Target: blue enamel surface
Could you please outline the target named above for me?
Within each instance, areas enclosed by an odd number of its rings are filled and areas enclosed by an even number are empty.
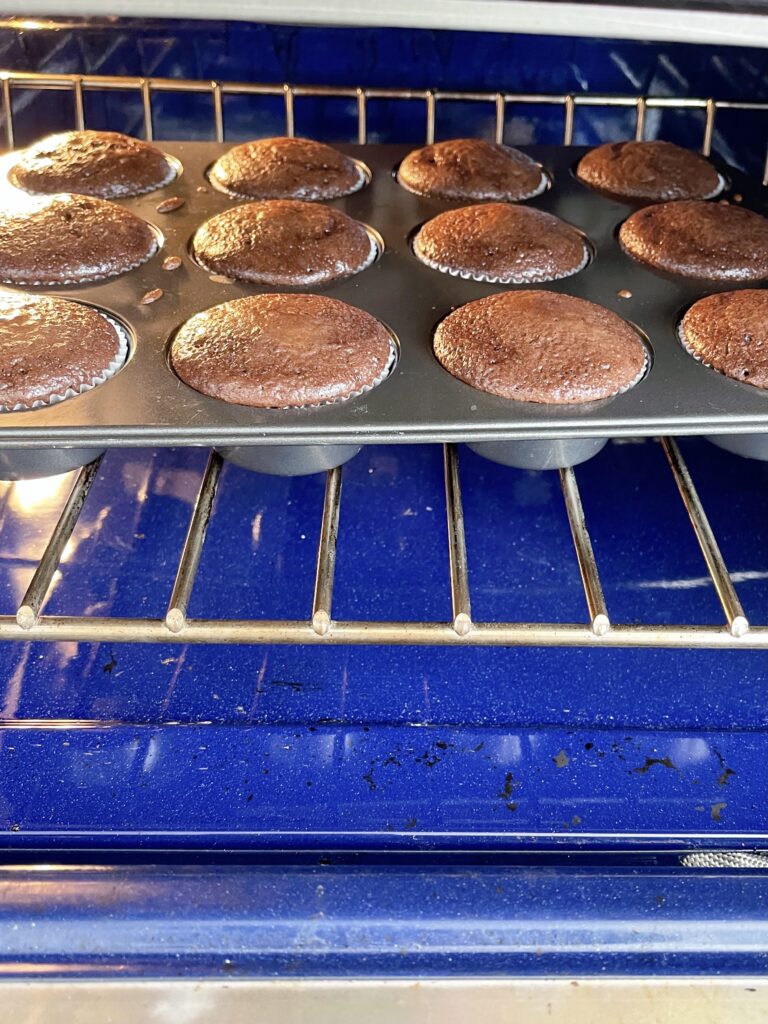
[[[2,646],[1,817],[6,845],[202,847],[494,847],[568,845],[650,846],[753,842],[768,833],[764,795],[768,778],[764,652],[517,649],[343,648],[27,644]],[[431,445],[368,448],[345,468],[334,613],[338,618],[448,618],[450,607],[440,449]],[[110,452],[106,457],[53,589],[48,611],[62,614],[162,615],[205,459],[200,450]],[[647,443],[611,445],[577,472],[612,615],[616,621],[721,622],[721,613],[659,446]],[[556,474],[506,470],[463,450],[461,461],[473,606],[477,619],[584,621],[584,600]],[[324,478],[274,479],[225,466],[191,605],[193,616],[308,617]],[[724,454],[701,440],[683,443],[749,616],[763,622],[768,601],[768,529],[764,509],[768,467]],[[69,484],[67,477],[2,486],[1,610],[14,611]]]
[[[389,865],[369,862],[275,865],[115,867],[0,869],[0,971],[4,977],[145,977],[286,977],[443,976],[475,974],[479,976],[641,974],[763,974],[767,963],[766,893],[759,874],[682,873],[671,868],[631,869],[617,865],[608,875],[587,865],[457,864],[451,863]]]

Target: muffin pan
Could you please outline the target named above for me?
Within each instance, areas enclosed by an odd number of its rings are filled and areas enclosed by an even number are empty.
[[[648,270],[623,253],[616,240],[617,228],[635,207],[604,197],[576,179],[573,170],[585,147],[526,147],[551,176],[551,187],[527,204],[553,213],[580,229],[591,241],[595,255],[586,268],[568,279],[535,286],[573,294],[604,305],[637,326],[649,340],[650,366],[640,383],[613,399],[586,405],[542,405],[509,401],[476,390],[447,374],[431,353],[432,334],[437,323],[457,306],[500,290],[527,286],[481,283],[440,273],[419,262],[409,247],[414,229],[439,212],[465,204],[420,197],[398,186],[393,171],[411,147],[384,145],[338,147],[370,167],[373,180],[357,193],[330,203],[380,232],[386,245],[380,259],[360,274],[321,289],[323,293],[368,310],[391,329],[399,342],[399,359],[390,376],[376,388],[352,400],[315,408],[269,411],[230,405],[195,392],[173,375],[166,357],[173,331],[194,313],[230,299],[279,289],[226,281],[198,267],[189,255],[189,240],[205,219],[239,202],[209,185],[205,170],[229,146],[215,143],[165,143],[162,148],[183,167],[177,180],[150,194],[119,201],[161,230],[164,245],[148,262],[117,279],[77,287],[24,289],[36,293],[59,294],[97,306],[124,322],[134,337],[126,366],[99,388],[47,408],[0,415],[0,477],[15,451],[23,452],[23,473],[55,472],[67,449],[96,450],[118,446],[214,445],[237,460],[275,472],[308,472],[342,461],[365,443],[467,441],[489,457],[531,468],[573,464],[594,453],[608,437],[669,434],[724,435],[724,442],[758,458],[768,457],[768,393],[722,376],[689,356],[676,338],[677,324],[686,307],[701,296],[735,286],[666,277]],[[767,206],[761,185],[730,168],[717,165],[729,185],[724,197],[741,196],[745,205],[763,213]],[[185,203],[167,214],[156,209],[170,197],[183,197]],[[161,266],[168,256],[182,257],[181,268],[167,272]]]

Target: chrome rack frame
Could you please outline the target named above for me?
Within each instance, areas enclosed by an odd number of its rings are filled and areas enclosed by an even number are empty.
[[[589,614],[585,623],[473,622],[457,451],[454,445],[444,445],[449,577],[453,612],[449,622],[335,621],[331,613],[342,488],[342,469],[327,472],[311,611],[307,620],[189,619],[187,612],[221,472],[222,458],[214,451],[210,454],[193,510],[164,619],[41,615],[42,607],[65,545],[73,532],[98,468],[99,460],[80,470],[16,615],[0,615],[0,639],[63,641],[162,642],[248,644],[335,644],[659,647],[768,649],[768,626],[753,626],[748,622],[687,467],[674,439],[660,440],[723,610],[725,625],[618,625],[611,623],[573,469],[560,470],[562,490]]]
[[[450,102],[468,102],[491,105],[495,112],[495,141],[503,142],[507,107],[511,105],[559,105],[563,112],[563,144],[572,145],[576,110],[581,107],[617,107],[635,109],[635,139],[644,138],[647,112],[655,109],[700,110],[705,113],[701,150],[704,155],[710,154],[717,113],[722,110],[768,112],[768,102],[732,101],[712,98],[672,97],[654,97],[639,95],[565,94],[490,92],[463,92],[422,89],[376,88],[231,82],[152,77],[83,75],[0,70],[0,97],[7,147],[13,149],[15,140],[13,94],[18,89],[66,91],[72,93],[74,128],[85,128],[84,93],[129,90],[137,92],[142,104],[145,138],[154,140],[153,96],[164,93],[209,94],[212,102],[213,140],[225,142],[225,119],[224,98],[230,96],[283,97],[286,135],[295,135],[295,105],[297,98],[316,97],[354,101],[356,112],[356,140],[362,145],[368,141],[367,106],[368,100],[395,100],[421,102],[425,107],[425,140],[434,142],[438,104]],[[763,184],[768,186],[768,147],[764,164]]]
[[[747,620],[687,467],[674,439],[660,440],[723,610],[725,625],[619,625],[610,621],[574,472],[570,468],[559,472],[589,617],[585,624],[473,622],[457,453],[453,444],[444,446],[449,575],[453,617],[448,622],[333,621],[332,602],[342,485],[342,469],[330,470],[327,477],[310,617],[305,620],[238,620],[189,618],[187,612],[221,472],[221,458],[212,451],[201,483],[164,619],[41,615],[46,595],[99,467],[99,460],[80,471],[16,615],[0,615],[0,640],[216,643],[486,645],[717,648],[768,649],[768,626],[753,626]],[[491,104],[495,112],[495,140],[503,141],[508,105],[559,105],[563,112],[563,144],[572,144],[576,111],[580,107],[621,107],[635,110],[635,138],[644,138],[647,112],[656,109],[699,110],[705,112],[701,151],[710,154],[717,112],[725,109],[768,112],[768,103],[734,102],[716,99],[575,94],[530,94],[307,86],[155,78],[0,71],[0,102],[7,146],[13,148],[15,137],[13,99],[16,89],[66,91],[72,93],[74,127],[85,128],[85,92],[134,89],[141,99],[146,139],[155,139],[153,97],[163,93],[201,93],[210,95],[214,140],[225,142],[225,96],[283,97],[286,134],[295,133],[295,101],[303,97],[324,97],[355,101],[357,142],[367,143],[367,102],[378,99],[422,102],[425,107],[425,141],[434,141],[438,104],[453,101]],[[768,186],[768,150],[762,183]]]

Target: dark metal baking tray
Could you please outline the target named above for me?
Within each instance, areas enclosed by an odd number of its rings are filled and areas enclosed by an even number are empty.
[[[579,275],[543,287],[587,298],[610,308],[637,325],[649,339],[653,363],[645,378],[628,392],[610,401],[586,405],[550,406],[509,401],[477,391],[450,376],[434,359],[430,342],[435,325],[456,306],[512,286],[477,283],[442,274],[422,265],[411,252],[409,240],[415,227],[442,210],[461,205],[414,196],[397,185],[393,172],[409,146],[376,145],[339,147],[371,167],[373,181],[358,193],[331,204],[379,230],[387,246],[380,260],[358,276],[322,289],[323,293],[367,309],[392,329],[400,341],[400,359],[390,378],[374,390],[346,403],[304,410],[259,410],[231,405],[200,395],[180,382],[167,366],[167,347],[174,330],[192,314],[226,300],[277,289],[215,280],[188,256],[189,237],[203,220],[239,201],[208,186],[205,170],[229,146],[211,143],[165,143],[163,149],[179,160],[184,170],[175,182],[151,194],[121,202],[160,228],[165,241],[157,255],[144,266],[111,281],[79,287],[26,289],[63,295],[97,305],[122,319],[134,333],[132,352],[124,369],[101,387],[50,408],[0,416],[0,446],[6,449],[70,445],[92,446],[287,444],[348,444],[683,434],[768,432],[768,394],[726,378],[696,362],[680,346],[675,333],[681,312],[698,297],[734,286],[680,280],[647,271],[619,250],[616,229],[634,208],[591,191],[576,179],[572,170],[585,148],[526,147],[551,175],[552,186],[529,205],[557,214],[585,232],[595,247],[594,259]],[[741,195],[744,204],[762,212],[766,204],[760,184],[720,164],[728,183],[724,196]],[[169,196],[183,196],[186,205],[171,214],[158,214],[156,205]],[[160,265],[169,254],[183,257],[181,269],[165,272]],[[141,296],[159,286],[165,294],[150,305],[141,305]]]

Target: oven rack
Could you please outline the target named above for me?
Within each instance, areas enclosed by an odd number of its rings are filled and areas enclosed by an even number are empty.
[[[43,615],[42,609],[55,572],[97,472],[99,461],[81,469],[16,615],[0,615],[0,640],[216,643],[486,645],[721,648],[768,649],[768,627],[748,623],[685,462],[674,439],[660,439],[724,613],[724,625],[626,625],[612,623],[607,608],[573,469],[559,471],[588,613],[584,623],[473,622],[457,452],[453,445],[444,445],[446,508],[448,523],[448,567],[453,613],[448,622],[333,621],[331,608],[342,487],[342,469],[328,472],[310,615],[307,620],[194,619],[187,612],[221,471],[221,457],[211,452],[194,508],[165,619]],[[452,102],[489,104],[494,113],[494,139],[504,140],[508,109],[515,105],[549,105],[563,110],[563,144],[572,145],[578,107],[609,107],[635,109],[635,139],[643,139],[649,110],[701,111],[704,116],[701,151],[709,155],[719,110],[768,112],[768,102],[747,102],[705,98],[631,95],[470,92],[419,89],[312,86],[148,77],[64,74],[0,70],[0,104],[7,147],[13,148],[17,134],[14,100],[19,91],[63,91],[72,94],[73,127],[86,128],[85,93],[133,90],[141,100],[145,138],[156,139],[153,98],[168,93],[204,94],[210,96],[212,135],[216,142],[226,141],[225,97],[283,98],[286,135],[295,134],[297,101],[317,97],[353,101],[356,141],[368,142],[368,100],[394,100],[421,103],[424,107],[426,142],[435,140],[439,106]],[[763,184],[768,186],[768,148],[764,164]]]
[[[733,101],[711,97],[679,97],[586,93],[532,93],[463,91],[385,87],[354,87],[278,84],[154,77],[37,72],[0,70],[0,104],[7,148],[15,146],[13,96],[18,90],[59,91],[70,92],[73,102],[73,126],[78,129],[86,128],[85,93],[133,90],[142,104],[144,134],[147,140],[155,140],[153,98],[160,94],[206,94],[210,96],[213,141],[226,142],[225,97],[283,98],[286,135],[295,135],[295,106],[303,98],[322,98],[354,101],[357,143],[368,143],[368,100],[391,100],[416,102],[424,105],[426,143],[435,141],[438,106],[449,102],[474,103],[491,106],[494,112],[494,140],[504,142],[507,108],[513,105],[532,106],[541,105],[561,107],[563,116],[563,145],[572,145],[577,108],[604,107],[635,109],[635,139],[644,139],[647,113],[654,110],[702,111],[704,115],[701,152],[710,155],[717,114],[723,110],[768,113],[768,102]],[[763,166],[763,185],[768,186],[768,134],[766,130],[766,154]]]
[[[0,616],[0,639],[90,642],[125,642],[255,644],[332,644],[662,647],[768,649],[768,626],[752,626],[746,617],[687,466],[675,440],[663,437],[660,441],[724,613],[725,625],[624,625],[611,623],[573,469],[559,470],[562,491],[587,607],[585,623],[507,622],[477,622],[473,621],[457,448],[444,444],[445,499],[448,530],[448,573],[452,612],[449,621],[335,621],[331,615],[342,490],[342,467],[327,472],[310,616],[307,620],[199,619],[188,617],[189,604],[220,477],[222,459],[216,451],[210,453],[193,510],[164,619],[41,615],[42,608],[63,552],[75,527],[100,464],[100,459],[80,470],[16,614]]]

